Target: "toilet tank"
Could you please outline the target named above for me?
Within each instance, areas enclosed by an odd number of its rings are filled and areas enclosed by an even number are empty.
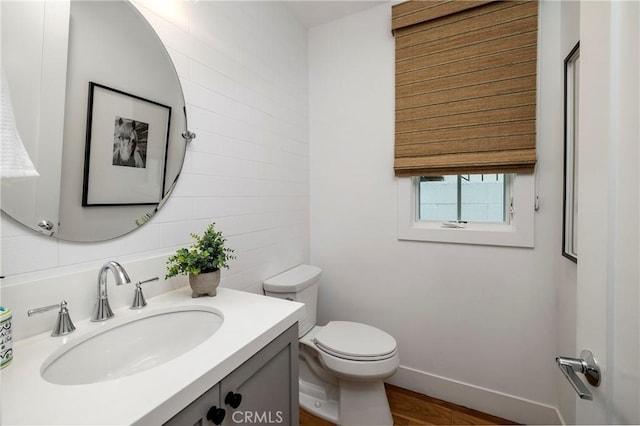
[[[299,302],[305,304],[305,317],[299,322],[299,337],[303,336],[316,325],[317,315],[317,297],[320,278],[322,271],[320,268],[309,265],[299,265],[295,267],[268,279],[263,282],[263,287],[265,295]]]

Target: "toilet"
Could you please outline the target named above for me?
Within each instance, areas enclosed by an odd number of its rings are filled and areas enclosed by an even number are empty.
[[[316,325],[318,289],[322,272],[320,268],[309,265],[299,265],[263,282],[265,295],[305,303],[306,316],[299,322],[299,396],[300,406],[316,416],[340,425],[392,425],[393,421],[385,391],[383,380],[394,374],[400,363],[395,339],[385,332],[369,325],[346,321],[332,321],[323,326]]]

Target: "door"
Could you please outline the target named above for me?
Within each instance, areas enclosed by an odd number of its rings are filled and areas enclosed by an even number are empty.
[[[639,177],[640,91],[639,78],[640,36],[640,2],[597,2],[583,1],[580,6],[580,123],[578,240],[577,335],[576,357],[583,349],[591,350],[602,370],[602,383],[597,387],[587,386],[593,394],[593,401],[577,400],[575,421],[579,424],[640,424],[640,316],[640,301],[638,264],[640,260],[638,245],[640,231],[638,203],[640,192]]]
[[[220,385],[216,384],[164,424],[163,426],[201,426],[220,425],[226,416],[226,412],[220,403]]]
[[[298,425],[299,421],[298,412],[298,324],[291,327],[272,342],[226,377],[220,383],[220,391],[221,403],[227,412],[223,425],[252,424],[267,424]]]
[[[17,179],[3,179],[0,192],[3,211],[33,229],[48,235],[55,233],[58,228],[60,183],[64,120],[70,2],[66,1],[49,2],[40,0],[27,2],[3,2],[1,8],[2,67],[9,86],[1,88],[10,92],[16,124],[21,140],[40,176]],[[49,222],[50,228],[45,228],[38,225],[42,221]]]

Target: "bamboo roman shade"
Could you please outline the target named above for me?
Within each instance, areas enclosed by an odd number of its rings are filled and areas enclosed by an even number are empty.
[[[536,161],[536,77],[538,1],[484,1],[454,0],[450,1],[409,1],[394,6],[392,22],[396,45],[396,118],[394,167],[396,176],[428,176],[454,174],[498,173],[533,173]]]

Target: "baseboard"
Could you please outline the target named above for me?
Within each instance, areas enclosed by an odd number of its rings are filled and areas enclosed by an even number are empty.
[[[557,408],[522,398],[483,388],[466,383],[431,374],[404,366],[400,366],[397,372],[387,382],[394,385],[439,399],[523,424],[551,425],[564,424]]]

